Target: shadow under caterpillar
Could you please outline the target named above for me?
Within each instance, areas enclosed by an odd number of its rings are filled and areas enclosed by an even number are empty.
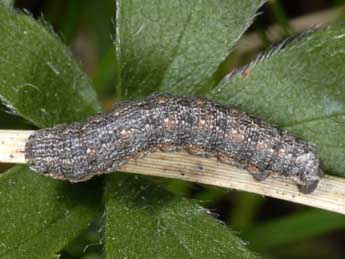
[[[25,152],[25,159],[29,166],[36,172],[56,178],[76,182],[88,180],[95,175],[113,172],[130,159],[136,159],[157,149],[164,151],[175,151],[183,148],[191,154],[214,156],[220,161],[249,171],[256,180],[262,181],[272,174],[276,176],[290,178],[295,182],[302,193],[311,193],[317,186],[318,182],[323,175],[319,159],[312,145],[303,142],[263,121],[252,117],[235,109],[216,104],[204,98],[178,97],[165,94],[154,94],[141,101],[122,102],[114,106],[112,111],[98,114],[82,123],[60,124],[55,127],[36,131],[31,135],[26,143]]]

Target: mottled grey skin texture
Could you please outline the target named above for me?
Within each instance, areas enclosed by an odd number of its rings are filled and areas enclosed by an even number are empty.
[[[214,155],[222,162],[246,169],[258,180],[264,180],[271,174],[290,178],[297,183],[301,192],[310,193],[315,189],[322,174],[319,161],[312,146],[297,140],[292,136],[280,131],[267,123],[251,117],[240,111],[213,103],[203,98],[176,97],[165,94],[155,94],[142,101],[120,103],[114,107],[111,112],[99,114],[82,123],[63,124],[49,129],[38,130],[30,136],[26,144],[25,156],[27,162],[31,168],[39,173],[60,179],[65,179],[73,182],[84,181],[98,174],[113,172],[130,159],[135,159],[155,150],[170,151],[184,149],[193,154],[200,155]]]

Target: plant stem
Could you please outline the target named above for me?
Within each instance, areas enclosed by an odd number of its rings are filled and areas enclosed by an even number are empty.
[[[159,152],[152,153],[144,158],[130,161],[118,170],[123,172],[170,178],[233,189],[254,193],[302,204],[344,214],[345,214],[345,179],[326,175],[320,182],[316,190],[310,194],[303,194],[298,191],[296,185],[287,179],[277,178],[270,178],[262,182],[255,181],[247,171],[221,163],[214,158],[208,158],[190,155],[183,151],[167,153]],[[0,130],[0,162],[9,163],[25,163],[25,144],[26,140],[33,131],[19,130]]]

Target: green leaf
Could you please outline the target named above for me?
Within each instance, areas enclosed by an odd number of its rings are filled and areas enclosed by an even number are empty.
[[[310,210],[310,211],[299,213],[267,222],[244,231],[240,236],[249,241],[250,246],[254,249],[259,250],[268,250],[273,247],[282,246],[291,243],[297,243],[298,241],[324,234],[339,229],[343,229],[345,226],[345,216],[338,214],[320,210]]]
[[[0,3],[2,3],[7,6],[10,7],[12,7],[14,3],[14,0],[0,0]]]
[[[27,15],[15,13],[16,12],[0,4],[0,99],[18,114],[30,121],[37,126],[42,127],[52,126],[60,122],[70,122],[83,119],[99,110],[99,105],[97,101],[95,93],[91,88],[88,80],[73,60],[68,49],[63,46],[56,36],[47,30],[47,28],[39,24]]]
[[[98,215],[100,211],[98,203],[100,199],[100,187],[94,180],[85,184],[68,184],[57,181],[53,181],[47,178],[34,174],[25,166],[17,166],[0,176],[0,258],[46,258],[55,254],[83,229],[87,227],[90,221]]]
[[[47,28],[36,22],[30,17],[8,8],[0,3],[0,99],[13,111],[40,127],[47,127],[59,122],[80,120],[86,118],[100,109],[94,92],[87,79],[73,60],[69,52],[61,43]],[[36,175],[24,166],[17,166],[0,176],[0,258],[44,258],[51,257],[77,236],[99,212],[100,204],[96,203],[100,190],[95,183],[71,185]]]
[[[181,1],[160,1],[118,0],[117,4],[115,45],[118,76],[120,82],[117,86],[117,98],[122,98],[120,90],[124,90],[124,96],[139,97],[158,90],[181,94],[191,94],[203,89],[212,77],[220,64],[228,55],[239,37],[251,22],[256,10],[263,1],[209,1],[203,0]],[[227,228],[208,215],[205,211],[193,203],[169,194],[156,186],[148,183],[141,178],[135,181],[132,177],[118,176],[107,176],[105,197],[106,207],[106,226],[105,241],[107,257],[114,258],[233,258],[254,257],[245,248],[239,239],[235,237]]]
[[[246,249],[241,240],[236,237],[223,225],[207,214],[205,210],[192,201],[177,197],[151,183],[147,178],[119,174],[108,177],[105,194],[107,207],[106,212],[106,222],[105,245],[108,258],[207,258],[257,258]]]
[[[233,200],[234,204],[230,216],[230,220],[232,228],[236,230],[240,230],[251,225],[258,213],[264,201],[263,197],[252,193],[240,192],[234,193]]]
[[[194,94],[203,87],[212,76],[220,64],[229,54],[237,40],[251,22],[257,9],[263,1],[241,0],[214,1],[202,0],[181,1],[139,0],[117,1],[116,32],[115,42],[116,46],[119,77],[122,83],[117,86],[125,90],[125,95],[136,97],[149,94],[157,89],[179,94]]]
[[[345,78],[345,49],[344,44],[345,28],[342,24],[324,28],[305,36],[305,38],[291,44],[287,48],[276,52],[256,64],[251,65],[242,72],[224,79],[216,89],[208,96],[212,99],[230,105],[236,106],[243,110],[273,123],[287,130],[302,139],[315,144],[322,160],[325,171],[341,176],[345,176],[345,162],[344,158],[345,146],[345,90],[344,86]]]

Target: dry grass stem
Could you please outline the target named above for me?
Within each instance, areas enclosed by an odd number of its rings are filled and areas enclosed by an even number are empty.
[[[190,155],[184,152],[173,152],[169,153],[155,152],[144,158],[132,161],[120,168],[122,172],[126,172],[154,176],[171,178],[244,191],[255,193],[284,200],[345,214],[345,180],[339,177],[327,176],[321,180],[316,190],[311,194],[306,195],[298,192],[296,185],[288,180],[270,178],[262,182],[255,181],[249,173],[243,170],[221,163],[213,158],[207,158]],[[25,163],[24,150],[26,140],[33,131],[15,130],[0,130],[0,162],[7,163]]]

